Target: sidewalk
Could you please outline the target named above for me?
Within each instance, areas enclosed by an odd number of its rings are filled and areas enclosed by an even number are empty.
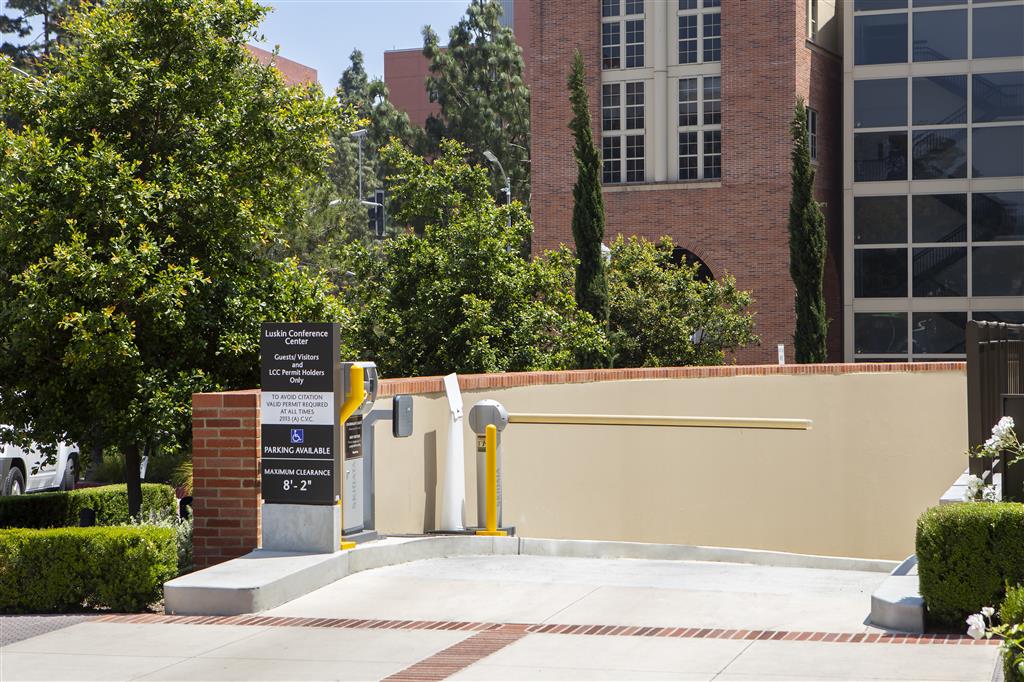
[[[74,626],[0,648],[0,679],[190,679],[369,679],[424,680],[451,679],[916,680],[991,680],[998,647],[959,637],[895,637],[864,626],[871,591],[885,577],[884,573],[767,567],[724,563],[496,556],[426,560],[358,573],[259,616],[215,617],[115,616]]]

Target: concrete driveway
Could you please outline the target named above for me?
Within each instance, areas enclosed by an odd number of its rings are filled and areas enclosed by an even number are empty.
[[[886,577],[881,573],[704,562],[563,558],[513,555],[425,560],[357,573],[261,615],[223,617],[109,616],[0,648],[0,679],[93,679],[210,680],[243,679],[374,679],[419,680],[460,679],[897,680],[990,680],[997,661],[997,647],[957,637],[895,637],[864,625],[873,589]]]

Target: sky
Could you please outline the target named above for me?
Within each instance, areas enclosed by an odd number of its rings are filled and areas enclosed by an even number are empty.
[[[281,56],[317,69],[319,80],[326,92],[332,92],[348,63],[351,51],[357,47],[364,53],[366,71],[372,77],[383,77],[383,54],[384,50],[422,47],[421,29],[429,23],[440,37],[442,44],[446,43],[448,30],[463,16],[469,0],[264,0],[273,8],[259,29],[266,40],[255,44],[268,50],[279,44]]]
[[[442,44],[446,43],[448,31],[464,14],[469,0],[263,0],[263,4],[272,8],[259,30],[266,40],[255,43],[268,50],[279,44],[281,56],[317,69],[319,80],[327,93],[333,92],[354,48],[362,50],[368,75],[383,78],[383,51],[391,49],[422,47],[421,28],[429,23],[438,34]],[[6,0],[0,0],[0,14],[6,9]]]

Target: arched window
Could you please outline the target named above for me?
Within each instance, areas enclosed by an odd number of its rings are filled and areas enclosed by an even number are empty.
[[[714,275],[710,268],[697,256],[690,251],[682,247],[674,247],[672,254],[672,262],[677,265],[685,263],[690,266],[697,265],[696,278],[701,281],[709,281],[714,279]]]

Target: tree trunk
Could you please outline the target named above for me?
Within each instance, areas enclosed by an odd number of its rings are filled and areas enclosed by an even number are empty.
[[[140,467],[140,453],[138,443],[133,442],[124,447],[124,456],[129,515],[134,518],[140,514],[142,501]]]

